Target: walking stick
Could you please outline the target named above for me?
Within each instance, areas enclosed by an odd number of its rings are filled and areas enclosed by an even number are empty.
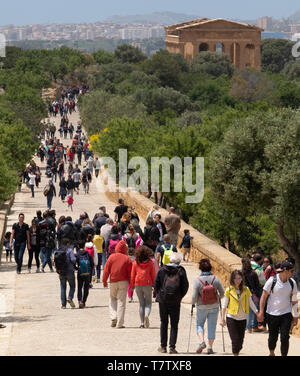
[[[223,349],[224,354],[225,352],[225,348],[224,333],[224,329],[222,325],[222,335]],[[220,312],[222,314],[221,300],[219,297]]]
[[[191,311],[191,315],[190,326],[189,335],[188,346],[187,353],[189,353],[190,341],[191,335],[192,321],[193,317],[193,313],[194,305],[192,305]]]

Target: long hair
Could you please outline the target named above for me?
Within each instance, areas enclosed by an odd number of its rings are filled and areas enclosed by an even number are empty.
[[[235,270],[231,273],[230,280],[230,285],[235,288],[235,284],[234,279],[236,275],[239,275],[242,279],[241,284],[240,282],[239,288],[240,292],[242,292],[244,288],[244,276],[242,271],[240,270]]]
[[[136,260],[137,263],[140,264],[144,262],[146,262],[150,261],[151,257],[153,253],[150,248],[147,248],[149,247],[143,245],[143,246],[138,247],[135,252]]]

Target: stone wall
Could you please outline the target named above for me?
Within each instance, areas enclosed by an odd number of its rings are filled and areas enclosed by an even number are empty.
[[[230,274],[232,270],[241,268],[241,259],[224,248],[214,241],[205,236],[188,224],[181,220],[181,229],[179,235],[179,242],[184,235],[183,231],[188,228],[193,239],[193,246],[191,250],[191,261],[195,262],[199,262],[201,258],[209,258],[214,269],[214,273],[216,273],[224,286],[228,286]],[[107,189],[106,193],[107,197],[112,201],[117,203],[119,198],[123,198],[127,205],[134,207],[140,217],[145,220],[148,213],[153,207],[154,203],[152,201],[141,194],[129,191],[125,192],[111,192]],[[163,220],[168,213],[165,209],[159,208]]]
[[[3,241],[7,226],[7,217],[12,206],[14,201],[14,195],[11,199],[1,204],[0,205],[0,265],[1,263],[3,247]]]

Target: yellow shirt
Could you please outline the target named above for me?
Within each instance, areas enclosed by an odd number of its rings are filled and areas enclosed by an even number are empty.
[[[239,306],[239,299],[235,288],[231,286],[231,287],[227,288],[224,295],[229,299],[229,301],[227,309],[228,314],[232,315],[236,315],[238,314]],[[249,298],[252,294],[247,286],[244,286],[242,291],[240,300],[244,313],[247,314],[249,313]]]
[[[103,251],[103,245],[104,241],[103,237],[99,235],[95,235],[93,241],[93,243],[96,247],[97,251],[97,253],[101,253],[102,255]]]

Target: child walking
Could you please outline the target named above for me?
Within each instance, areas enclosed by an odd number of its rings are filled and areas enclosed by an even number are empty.
[[[4,243],[3,243],[6,253],[6,261],[8,264],[8,258],[10,263],[12,262],[12,248],[10,246],[10,242],[11,232],[7,232],[4,237]]]
[[[72,212],[73,211],[73,207],[74,199],[71,194],[71,192],[68,196],[67,200],[68,206],[68,210],[70,207]]]

